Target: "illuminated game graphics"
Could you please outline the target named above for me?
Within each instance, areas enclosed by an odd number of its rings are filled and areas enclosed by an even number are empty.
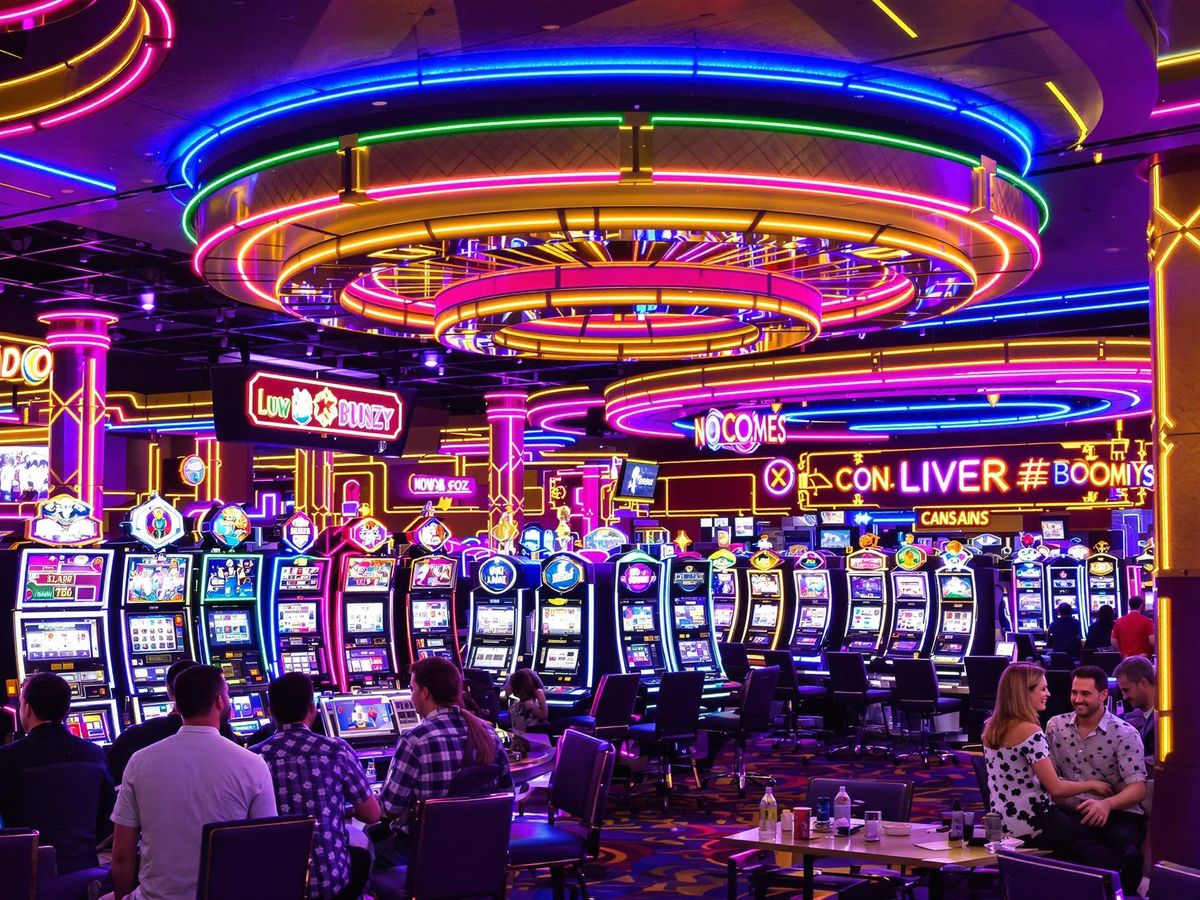
[[[313,518],[301,510],[296,510],[281,525],[281,540],[292,550],[298,554],[303,554],[312,546],[316,539],[318,530]]]
[[[101,542],[102,534],[102,523],[94,516],[92,506],[85,501],[63,494],[58,494],[50,498],[39,502],[37,506],[37,514],[26,522],[25,534],[28,539],[44,545],[65,547],[80,546]]]
[[[356,549],[369,554],[374,553],[384,546],[390,537],[390,533],[381,521],[370,516],[366,516],[355,520],[347,525],[345,531],[346,540]]]
[[[228,504],[221,507],[204,521],[204,529],[216,544],[227,550],[237,549],[250,535],[251,529],[249,518],[244,508],[236,504]]]
[[[155,494],[146,502],[135,507],[129,512],[130,535],[152,550],[159,550],[178,542],[187,533],[183,517],[175,507]]]

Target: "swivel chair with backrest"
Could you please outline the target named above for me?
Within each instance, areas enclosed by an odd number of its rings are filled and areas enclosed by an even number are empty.
[[[750,666],[745,643],[723,642],[718,644],[718,652],[722,667],[726,677],[730,682],[741,684],[749,673]]]
[[[1080,665],[1095,665],[1104,670],[1111,677],[1116,667],[1123,660],[1120,652],[1112,649],[1096,648],[1086,648],[1081,651],[1080,658]]]
[[[498,723],[502,704],[492,674],[487,670],[467,667],[463,669],[463,685],[464,695],[471,700],[478,706],[481,717],[494,724]]]
[[[315,820],[304,816],[282,816],[205,824],[202,834],[197,900],[254,900],[265,897],[304,897],[306,891]]]
[[[887,753],[886,748],[879,746],[868,746],[864,744],[868,711],[871,706],[889,704],[893,698],[892,690],[871,687],[867,675],[865,660],[862,654],[857,652],[827,652],[826,657],[830,674],[830,685],[832,698],[841,703],[857,717],[854,744],[832,749],[829,754],[848,754],[860,757],[864,751]],[[885,733],[890,736],[885,709],[883,719]]]
[[[1118,900],[1122,895],[1119,875],[1114,872],[1036,856],[1030,854],[1003,850],[998,853],[999,870],[1005,897],[1027,900]]]
[[[633,720],[641,677],[636,673],[623,674],[606,674],[600,679],[589,714],[558,719],[553,723],[553,729],[559,733],[571,728],[583,731],[619,746]]]
[[[776,748],[789,744],[791,750],[798,750],[801,733],[799,723],[802,706],[805,702],[823,699],[827,696],[827,688],[817,685],[801,685],[799,681],[794,659],[788,650],[762,651],[765,666],[777,666],[781,672],[776,690],[775,699],[784,702],[786,730],[786,739],[776,742]]]
[[[637,743],[642,755],[657,759],[659,766],[659,777],[656,785],[664,811],[668,810],[671,799],[676,793],[672,770],[685,758],[692,773],[697,790],[702,787],[693,750],[700,731],[700,713],[705,676],[703,672],[690,671],[662,674],[653,721],[637,723],[627,729],[627,739]],[[704,801],[696,796],[696,801],[704,808]]]
[[[776,665],[751,669],[742,687],[740,704],[738,710],[710,713],[701,719],[701,729],[709,733],[710,744],[716,745],[724,742],[713,736],[720,736],[726,740],[732,738],[735,743],[735,764],[732,770],[710,773],[705,779],[732,778],[737,785],[739,799],[745,797],[748,781],[765,784],[775,784],[773,776],[746,771],[745,750],[752,734],[767,732],[771,726],[771,712],[779,677],[779,669]],[[710,747],[710,759],[715,759],[716,752]]]
[[[896,658],[893,662],[895,678],[895,706],[903,714],[920,717],[920,744],[918,750],[908,753],[892,755],[895,761],[914,756],[919,756],[927,767],[931,757],[947,762],[957,762],[957,756],[951,752],[934,750],[931,745],[933,722],[938,716],[960,710],[963,704],[959,699],[941,697],[936,668],[931,659]]]
[[[1010,663],[1007,657],[988,655],[978,655],[965,657],[965,663],[968,692],[967,707],[968,723],[967,732],[969,737],[978,739],[981,733],[983,724],[993,711],[999,682],[1005,670]]]

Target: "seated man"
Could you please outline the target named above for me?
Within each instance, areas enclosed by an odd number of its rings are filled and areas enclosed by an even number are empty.
[[[454,778],[463,767],[471,765],[495,765],[499,770],[501,787],[511,785],[507,755],[493,727],[462,708],[462,680],[458,669],[449,661],[435,657],[427,657],[412,664],[410,684],[414,706],[423,719],[422,723],[400,737],[380,797],[383,812],[391,821],[393,838],[376,844],[376,864],[385,867],[405,864],[407,837],[404,827],[410,808],[418,801],[446,797]]]
[[[1130,656],[1122,661],[1113,671],[1127,708],[1120,718],[1136,728],[1141,736],[1148,769],[1153,766],[1155,754],[1156,698],[1156,671],[1153,664],[1144,656]]]
[[[115,783],[121,784],[125,767],[135,752],[158,742],[177,733],[182,725],[183,720],[176,707],[167,715],[131,726],[121,733],[107,751],[108,765]],[[175,682],[181,672],[200,664],[193,660],[183,659],[172,664],[166,674],[167,699],[173,703]]]
[[[1125,659],[1134,656],[1149,657],[1155,646],[1155,629],[1153,620],[1142,612],[1144,602],[1142,597],[1131,597],[1128,602],[1129,612],[1114,623],[1111,639],[1111,646],[1120,652]]]
[[[276,801],[270,770],[262,758],[222,737],[218,728],[231,711],[228,687],[218,667],[197,665],[182,672],[175,681],[176,706],[184,721],[177,733],[133,754],[126,768],[114,812],[113,877],[115,900],[194,900],[196,895],[203,828],[206,823],[276,816]]]
[[[64,679],[52,673],[37,673],[27,678],[20,692],[19,720],[27,736],[0,749],[0,816],[5,827],[36,827],[41,835],[41,842],[55,846],[58,872],[66,873],[97,866],[96,847],[98,840],[109,833],[108,817],[112,810],[115,794],[102,748],[70,733],[64,723],[71,706],[71,688]],[[76,792],[69,796],[30,796],[22,786],[22,779],[28,770],[64,763],[82,764],[100,770],[62,788]],[[77,793],[90,785],[97,790],[87,803]]]
[[[1140,804],[1145,796],[1146,769],[1141,739],[1136,729],[1107,711],[1107,673],[1097,666],[1082,666],[1074,670],[1070,701],[1075,711],[1050,718],[1045,731],[1055,768],[1062,779],[1078,782],[1098,780],[1111,784],[1114,793],[1105,799],[1086,792],[1062,801],[1074,819],[1071,857],[1080,863],[1120,871],[1124,891],[1135,894],[1142,874],[1141,848],[1146,834],[1145,814]]]
[[[310,729],[318,713],[313,701],[313,685],[309,676],[300,672],[288,673],[271,683],[268,693],[270,713],[276,727],[273,735],[251,749],[264,758],[272,771],[279,814],[312,816],[317,822],[311,853],[308,897],[313,900],[361,895],[370,868],[366,850],[361,850],[364,860],[356,868],[362,875],[351,885],[351,851],[344,810],[349,805],[357,818],[368,825],[380,821],[380,804],[371,791],[363,767],[348,744],[341,740],[316,734]]]

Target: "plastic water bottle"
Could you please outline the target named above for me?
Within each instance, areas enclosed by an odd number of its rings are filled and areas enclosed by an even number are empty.
[[[779,819],[778,804],[773,794],[773,786],[767,786],[763,797],[759,805],[759,839],[773,841],[776,837],[776,825]]]
[[[962,846],[964,838],[965,826],[965,819],[961,801],[956,800],[952,809],[950,828],[948,838],[949,843],[953,846]]]
[[[846,790],[845,786],[840,786],[838,794],[834,798],[833,810],[834,828],[835,834],[848,834],[851,822],[851,799]]]

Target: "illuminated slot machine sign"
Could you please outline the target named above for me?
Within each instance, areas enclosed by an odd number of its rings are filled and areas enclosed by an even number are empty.
[[[470,612],[468,637],[467,666],[488,671],[500,683],[516,668],[527,609],[531,566],[528,562],[504,555],[495,555],[483,559],[476,568],[474,585],[469,595]]]
[[[958,676],[962,674],[965,657],[970,653],[974,643],[978,624],[976,575],[969,567],[971,556],[958,541],[950,541],[942,553],[942,566],[933,572],[938,602],[938,629],[930,655],[940,672]]]
[[[760,649],[775,649],[779,647],[784,633],[788,630],[791,611],[785,601],[785,562],[779,555],[768,549],[763,549],[752,555],[744,572],[748,614],[742,642]]]
[[[1096,546],[1096,551],[1084,560],[1085,582],[1085,593],[1089,620],[1094,619],[1102,606],[1110,606],[1117,618],[1127,612],[1127,598],[1123,589],[1120,560],[1109,552],[1107,542],[1102,542]]]
[[[1083,611],[1083,562],[1089,554],[1088,548],[1080,544],[1074,544],[1067,548],[1067,554],[1050,560],[1045,565],[1047,581],[1047,616],[1050,621],[1058,617],[1058,607],[1065,602],[1070,608],[1072,615],[1079,619],[1085,638],[1091,620]]]
[[[668,622],[668,640],[672,658],[672,669],[678,671],[700,671],[706,675],[705,695],[711,696],[716,691],[725,692],[714,625],[714,609],[711,591],[712,579],[711,563],[708,559],[672,558],[664,563],[664,614]]]
[[[641,551],[632,551],[617,558],[614,567],[614,601],[615,632],[618,643],[618,660],[622,672],[641,674],[645,686],[652,690],[657,688],[659,677],[669,666],[664,646],[661,598],[663,567],[660,561]]]
[[[733,639],[733,634],[740,631],[738,627],[740,600],[738,578],[738,557],[727,549],[721,548],[709,556],[712,574],[711,591],[713,603],[713,624],[717,642],[725,642]]]
[[[408,653],[411,661],[433,656],[444,658],[461,667],[461,653],[458,640],[455,598],[458,564],[456,559],[440,552],[452,537],[449,528],[436,517],[427,516],[406,534],[411,546],[406,562],[407,574],[405,605]]]
[[[848,608],[846,628],[842,644],[843,651],[861,652],[869,658],[879,655],[884,635],[883,630],[890,617],[890,609],[887,574],[888,558],[884,553],[872,548],[864,548],[849,554],[845,560],[848,595]]]
[[[310,676],[319,691],[334,688],[333,668],[326,624],[330,618],[330,577],[332,562],[331,558],[307,553],[316,540],[316,525],[305,512],[297,510],[281,524],[281,552],[271,560],[271,573],[268,591],[268,620],[272,625],[268,648],[271,653],[271,668],[275,676],[300,671]]]
[[[831,573],[825,568],[826,561],[822,554],[812,551],[803,551],[796,555],[793,576],[796,599],[795,624],[788,647],[798,667],[807,670],[819,667],[823,659],[823,653],[832,618],[832,596]]]
[[[383,524],[368,516],[347,524],[345,531],[347,549],[340,557],[334,628],[341,648],[337,656],[339,688],[345,691],[390,689],[396,687],[398,671],[395,651],[396,641],[391,599],[396,560],[392,557],[369,555],[381,551],[390,537]]]
[[[923,655],[928,651],[929,637],[932,633],[930,604],[931,596],[928,573],[920,570],[926,565],[928,557],[925,551],[914,544],[906,544],[897,549],[894,559],[896,567],[890,574],[892,594],[892,614],[890,628],[884,652],[887,657],[913,657]]]
[[[555,706],[572,706],[589,697],[594,673],[594,582],[590,564],[583,558],[569,552],[560,552],[547,557],[542,563],[541,580],[536,597],[537,612],[535,633],[534,666],[545,686],[548,703]]]

